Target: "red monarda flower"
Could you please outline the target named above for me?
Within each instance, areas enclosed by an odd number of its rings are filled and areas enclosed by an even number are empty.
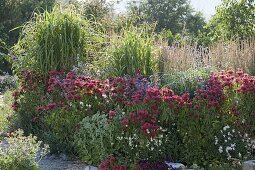
[[[42,106],[38,106],[37,109],[38,112],[42,112],[44,109],[44,107]]]
[[[114,118],[112,117],[116,116],[116,112],[114,111],[109,111],[108,115],[109,113],[109,118]]]

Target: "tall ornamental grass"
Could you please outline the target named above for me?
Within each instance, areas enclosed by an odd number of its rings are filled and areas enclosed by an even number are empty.
[[[91,32],[89,23],[81,18],[76,12],[69,8],[67,9],[62,9],[59,7],[55,7],[52,12],[45,11],[44,13],[36,14],[35,15],[34,19],[23,27],[23,31],[20,40],[14,48],[14,50],[18,56],[18,61],[15,66],[16,71],[18,71],[22,68],[30,68],[37,71],[39,73],[46,75],[49,71],[54,70],[69,70],[80,62],[84,62],[88,56]]]
[[[207,47],[199,46],[196,44],[185,44],[181,45],[179,44],[175,44],[171,46],[167,46],[166,44],[158,44],[159,50],[158,56],[161,62],[160,67],[160,72],[165,74],[174,73],[181,71],[185,71],[192,68],[201,68],[205,67],[209,68],[213,68],[216,70],[226,69],[232,67],[235,71],[239,68],[243,68],[247,72],[253,76],[255,73],[254,64],[255,66],[255,41],[254,37],[249,39],[243,40],[235,40],[224,42],[220,42],[212,44]]]
[[[139,29],[131,27],[123,31],[123,35],[113,37],[112,45],[109,49],[108,58],[108,69],[110,69],[112,75],[116,76],[129,75],[133,75],[139,72],[145,75],[151,75],[157,71],[157,62],[156,57],[153,53],[153,37],[145,27]]]

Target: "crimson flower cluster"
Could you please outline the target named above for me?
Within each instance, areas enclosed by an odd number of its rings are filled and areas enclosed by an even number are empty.
[[[146,90],[148,87],[155,86],[145,78],[139,75],[136,75],[138,76],[132,78],[128,77],[119,77],[112,79],[110,79],[110,85],[113,90],[111,92],[111,97],[118,102],[128,107],[133,106],[135,106],[141,102],[142,102],[143,99],[146,92]]]
[[[65,77],[63,72],[50,72],[49,77],[47,81],[47,94],[50,94],[54,100],[47,105],[45,106],[38,106],[37,109],[39,112],[44,111],[49,111],[59,107],[63,107],[67,108],[71,106],[70,105],[69,103],[73,101],[76,102],[83,102],[85,99],[87,103],[82,103],[84,104],[88,104],[93,101],[97,100],[98,102],[102,100],[108,100],[109,93],[110,87],[108,81],[102,81],[94,79],[88,76],[78,75],[77,75],[73,72],[69,72]],[[96,108],[97,109],[101,110],[102,109]]]
[[[118,165],[117,159],[113,156],[111,156],[111,157],[105,160],[99,165],[99,169],[102,170],[125,170],[127,169],[126,165]]]
[[[218,74],[212,73],[205,85],[205,86],[197,90],[194,98],[190,98],[189,94],[185,93],[181,95],[175,95],[173,91],[166,87],[161,88],[157,85],[152,83],[147,79],[139,75],[133,78],[125,77],[120,77],[103,80],[98,80],[88,76],[82,75],[77,75],[72,71],[68,73],[54,71],[49,73],[49,77],[44,84],[45,88],[45,95],[41,100],[45,100],[46,96],[52,96],[46,106],[37,106],[37,112],[50,111],[58,107],[70,108],[70,103],[74,102],[86,104],[89,106],[91,102],[94,102],[90,109],[88,106],[86,112],[90,112],[93,113],[92,108],[95,111],[103,111],[109,114],[109,118],[113,118],[118,113],[110,110],[115,110],[114,106],[119,106],[128,112],[121,119],[123,127],[128,127],[133,125],[138,127],[144,135],[151,137],[156,137],[160,126],[158,120],[159,116],[163,111],[162,105],[166,106],[170,109],[193,108],[198,111],[204,102],[208,108],[218,108],[223,105],[227,98],[226,92],[233,89],[237,92],[242,94],[255,93],[255,78],[246,74],[240,69],[236,72],[230,70],[226,72],[222,71]],[[31,72],[27,71],[22,73],[21,89],[13,93],[15,101],[13,104],[13,109],[17,111],[18,105],[18,97],[23,93],[34,91],[38,86],[39,82],[43,83],[43,78]],[[237,105],[233,105],[230,111],[236,115],[240,114]]]
[[[20,96],[28,92],[34,91],[32,92],[34,92],[39,89],[38,88],[39,84],[44,84],[43,81],[43,77],[31,71],[25,70],[21,72],[20,77],[20,88],[14,91],[12,95],[14,100],[12,107],[14,111],[17,111],[19,107],[19,103],[18,100]]]
[[[224,87],[221,82],[219,76],[213,73],[212,74],[209,78],[206,84],[202,89],[198,89],[194,99],[198,101],[194,106],[195,109],[199,109],[201,103],[206,102],[206,103],[209,108],[214,107],[221,107],[224,102],[226,98],[224,94],[223,87]]]
[[[141,92],[141,90],[134,91],[131,95],[131,99],[135,99],[136,103],[135,103],[129,106],[131,107],[138,106],[145,106],[145,109],[137,109],[133,112],[129,112],[127,116],[123,118],[122,123],[124,127],[128,127],[133,125],[138,126],[144,135],[150,137],[154,138],[157,137],[157,133],[160,127],[159,124],[158,120],[159,116],[162,112],[162,108],[161,107],[162,103],[166,104],[170,109],[179,109],[185,107],[189,107],[193,104],[192,103],[191,99],[189,98],[189,94],[185,93],[182,96],[174,95],[174,93],[171,89],[165,88],[161,88],[161,89],[157,86],[148,86],[145,90]]]
[[[255,93],[255,76],[250,76],[241,69],[239,69],[235,72],[232,70],[228,70],[227,72],[223,71],[222,70],[219,76],[223,87],[223,88],[227,86],[232,87],[233,87],[236,92],[240,92],[243,94],[251,93]]]
[[[154,161],[142,160],[140,161],[139,162],[139,169],[142,170],[168,170],[169,168],[165,163],[164,161]]]

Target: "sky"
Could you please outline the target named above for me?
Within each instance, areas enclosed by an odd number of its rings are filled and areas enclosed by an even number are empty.
[[[191,4],[195,10],[200,11],[203,13],[207,21],[208,20],[209,20],[212,15],[215,14],[216,11],[215,8],[217,6],[221,3],[221,0],[191,0]]]
[[[215,12],[215,7],[219,5],[221,2],[221,0],[190,0],[191,2],[191,4],[196,11],[201,11],[204,15],[207,21],[210,19],[213,14],[215,14],[216,10]],[[119,12],[121,12],[125,11],[125,7],[127,0],[122,0],[124,1],[117,5],[116,4],[115,9]]]

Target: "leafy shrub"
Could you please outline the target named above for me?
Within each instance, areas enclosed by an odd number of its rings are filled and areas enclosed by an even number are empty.
[[[91,1],[93,0],[87,0],[89,1],[84,1],[74,2],[75,7],[81,12],[83,16],[84,16],[88,19],[92,21],[96,21],[97,22],[103,19],[103,18],[110,17],[110,12],[112,12],[112,6],[113,6],[112,2],[101,1],[97,0]],[[71,3],[73,3],[72,1]]]
[[[15,88],[17,84],[16,85],[16,81],[15,77],[8,75],[4,75],[6,76],[0,76],[0,93],[2,93],[9,89],[11,89]]]
[[[122,170],[126,170],[127,168],[128,167],[124,164],[119,164],[118,160],[119,162],[118,158],[114,157],[115,156],[110,156],[109,158],[104,160],[99,166],[99,169],[102,170],[115,169]]]
[[[35,18],[31,22],[27,23],[23,29],[22,35],[18,43],[14,46],[14,50],[18,56],[18,60],[14,66],[17,74],[24,69],[27,69],[35,71],[45,76],[49,71],[56,70],[66,70],[70,71],[72,67],[82,61],[86,61],[88,58],[88,54],[90,50],[89,45],[92,41],[90,36],[92,32],[89,23],[85,20],[81,19],[73,10],[69,9],[62,9],[59,7],[55,7],[52,12],[45,12],[41,14],[35,14]]]
[[[139,169],[144,170],[169,170],[169,168],[164,161],[153,161],[141,160],[143,161],[139,161],[139,166],[138,164]],[[172,167],[171,170],[173,169]]]
[[[111,109],[111,105],[110,98],[107,97],[109,93],[110,89],[109,82],[97,80],[92,78],[88,76],[82,76],[77,75],[73,72],[69,72],[66,76],[63,72],[51,72],[48,80],[46,89],[47,93],[46,100],[41,103],[37,103],[37,110],[35,115],[37,115],[37,121],[34,123],[38,124],[42,121],[43,125],[49,128],[47,132],[51,132],[55,139],[53,145],[60,151],[73,152],[73,143],[74,137],[73,135],[77,129],[76,127],[81,120],[87,116],[94,115],[99,111],[103,111],[107,112],[108,109]],[[51,144],[50,140],[48,143]],[[54,148],[53,146],[50,148]]]
[[[174,36],[170,30],[163,29],[159,34],[158,36],[159,40],[166,42],[167,42],[168,45],[172,45],[172,44],[174,41]]]
[[[37,107],[40,103],[46,102],[41,98],[44,96],[45,92],[44,93],[45,86],[43,82],[44,82],[42,77],[35,73],[30,71],[23,71],[20,75],[20,85],[18,89],[14,91],[12,95],[13,95],[14,100],[12,106],[13,110],[15,111],[14,118],[14,123],[13,123],[16,128],[22,128],[26,134],[32,133],[37,135],[39,138],[42,133],[41,134],[41,129],[43,129],[40,123],[36,124],[38,116]]]
[[[23,130],[19,129],[11,134],[10,137],[5,138],[7,144],[1,147],[0,148],[0,168],[4,170],[11,170],[9,169],[16,170],[24,169],[31,170],[35,170],[39,169],[37,160],[40,159],[47,154],[48,150],[48,146],[46,145],[41,149],[40,150],[41,141],[37,141],[37,137],[30,135],[26,137],[24,134]],[[39,153],[39,155],[36,154]]]
[[[204,86],[198,90],[193,100],[193,105],[194,109],[190,114],[189,119],[183,117],[179,117],[178,122],[179,130],[184,143],[185,144],[183,149],[185,152],[182,161],[187,160],[190,162],[208,165],[210,161],[214,160],[230,162],[232,157],[222,159],[222,156],[218,156],[218,149],[213,144],[215,141],[215,136],[217,137],[222,128],[227,124],[241,132],[234,137],[238,140],[242,140],[239,143],[235,142],[230,144],[236,143],[236,147],[240,147],[235,152],[243,154],[246,153],[246,156],[251,156],[249,150],[251,149],[243,147],[247,144],[241,136],[247,133],[249,136],[254,134],[253,129],[255,125],[248,120],[254,118],[253,111],[253,106],[247,103],[245,107],[242,102],[252,101],[254,96],[254,77],[249,76],[239,69],[235,74],[231,69],[227,72],[222,72],[218,74],[212,74],[209,78]],[[239,96],[248,95],[245,99],[243,97],[240,102],[236,102],[240,100]],[[248,110],[242,111],[237,108],[245,108]],[[249,125],[249,129],[245,128]],[[234,155],[235,159],[238,156]],[[204,150],[206,148],[206,153]],[[202,162],[197,162],[199,160]]]
[[[118,152],[118,147],[116,144],[116,139],[117,131],[116,126],[115,126],[108,120],[107,115],[98,113],[94,115],[86,117],[79,123],[79,129],[77,133],[75,135],[75,149],[76,147],[79,155],[79,158],[85,162],[89,164],[91,164],[98,165],[101,161],[106,159],[110,154]]]
[[[167,88],[160,88],[152,84],[151,85],[141,84],[138,87],[135,81],[133,81],[133,86],[127,86],[128,91],[124,91],[121,101],[127,110],[120,120],[124,128],[121,137],[123,137],[122,144],[126,146],[122,153],[128,162],[132,162],[143,159],[155,160],[155,157],[165,159],[171,158],[174,160],[183,162],[187,164],[194,163],[208,167],[213,161],[230,162],[233,160],[219,156],[218,150],[215,146],[215,136],[219,135],[220,130],[227,124],[233,126],[249,135],[253,135],[253,123],[249,121],[254,115],[252,106],[246,102],[252,103],[254,94],[254,77],[250,77],[242,72],[241,70],[237,71],[235,76],[233,70],[227,72],[218,74],[215,73],[209,76],[208,80],[196,90],[192,99],[189,94],[185,93],[180,96],[175,95],[173,91]],[[237,152],[244,153],[251,157],[248,147],[243,147],[245,143],[239,142]],[[236,98],[242,97],[247,94],[245,107],[242,102],[235,102]],[[238,107],[248,109],[244,112],[239,112]],[[123,82],[119,80],[118,88]],[[247,130],[243,130],[248,125],[250,128]],[[128,84],[124,83],[124,87]]]
[[[190,69],[184,72],[180,72],[170,75],[162,75],[163,85],[170,86],[173,91],[177,94],[181,94],[185,92],[189,93],[190,95],[194,96],[194,93],[197,89],[202,87],[203,86],[210,75],[210,69]]]
[[[219,159],[221,156],[223,160],[227,160],[225,159],[236,161],[240,164],[241,164],[240,160],[249,158],[247,156],[252,150],[252,143],[251,138],[247,135],[249,134],[243,134],[235,129],[230,127],[231,126],[225,125],[217,136],[215,136],[215,146],[218,147],[218,151]]]
[[[8,130],[10,124],[13,117],[13,111],[11,105],[12,107],[13,100],[12,95],[12,91],[8,90],[2,95],[4,96],[0,97],[0,135],[1,133],[2,132],[6,132],[4,131]]]
[[[3,75],[7,73],[11,74],[12,73],[11,68],[11,63],[6,59],[6,55],[0,51],[0,75]],[[0,40],[0,46],[1,44],[1,38]]]
[[[78,152],[83,160],[94,163],[95,164],[106,159],[111,155],[118,158],[118,165],[125,164],[127,168],[133,168],[137,166],[139,160],[146,160],[153,162],[160,160],[169,160],[181,162],[190,165],[194,163],[206,167],[215,162],[222,162],[231,163],[231,159],[225,156],[220,155],[218,151],[219,147],[215,145],[215,136],[220,139],[220,132],[225,125],[229,125],[239,131],[241,135],[246,134],[252,138],[254,126],[253,118],[254,114],[254,106],[251,104],[254,99],[254,77],[248,75],[239,70],[235,73],[230,69],[228,72],[212,73],[205,82],[195,86],[191,83],[191,92],[196,88],[195,92],[191,95],[187,92],[176,94],[169,87],[161,87],[138,74],[136,77],[118,77],[105,80],[97,80],[87,76],[74,74],[76,72],[70,72],[66,74],[62,72],[53,72],[49,73],[49,78],[43,87],[45,92],[44,100],[38,98],[37,107],[31,122],[32,128],[36,127],[53,138],[47,138],[51,145],[61,151]],[[239,151],[243,156],[241,159],[254,156],[248,147],[243,147],[247,144],[239,142],[234,158]],[[106,143],[103,147],[100,140],[96,141],[99,138],[104,138],[109,139],[112,134],[115,139],[114,143]],[[103,124],[101,133],[95,128],[99,126],[99,121],[108,122]],[[96,154],[92,151],[97,151],[99,156],[97,159],[89,155]],[[83,143],[79,143],[83,138],[88,139]],[[102,113],[109,113],[106,115],[95,114],[99,112]],[[231,145],[236,140],[227,143]],[[92,141],[95,141],[90,145],[88,144]],[[100,150],[91,148],[102,148]],[[44,93],[37,93],[41,96]],[[122,149],[120,146],[126,146]],[[24,89],[32,87],[28,86]],[[72,134],[76,134],[75,138]],[[34,88],[35,93],[37,88]],[[74,146],[78,143],[77,147]]]

